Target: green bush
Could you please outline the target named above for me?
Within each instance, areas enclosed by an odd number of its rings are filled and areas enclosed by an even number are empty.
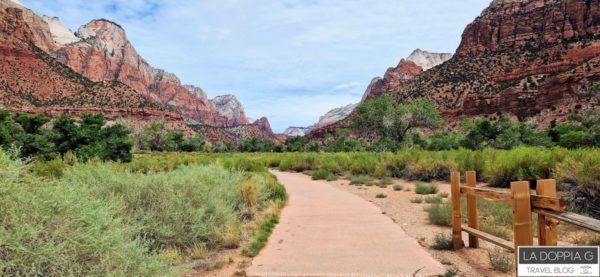
[[[364,176],[360,176],[352,178],[350,184],[355,185],[366,184],[371,181],[371,178],[363,175]]]
[[[411,199],[410,198],[410,202],[413,203],[421,204],[423,202],[423,198],[419,197]]]
[[[489,157],[486,161],[483,176],[492,186],[503,187],[508,187],[512,181],[546,179],[551,177],[551,172],[557,162],[562,158],[560,153],[541,148],[530,148],[520,147],[510,151],[496,151],[494,156]]]
[[[325,179],[331,174],[328,170],[324,169],[320,169],[313,171],[311,174],[313,180],[321,180]]]
[[[401,191],[403,190],[403,186],[399,185],[394,185],[393,188],[394,191]]]
[[[438,188],[437,185],[431,184],[429,185],[420,183],[416,185],[415,192],[418,194],[426,195],[431,194],[435,194],[438,192]]]
[[[432,248],[438,250],[452,250],[453,248],[452,237],[449,235],[442,233],[437,233],[434,237]]]
[[[427,203],[432,204],[440,204],[444,201],[443,200],[441,197],[437,196],[433,196],[429,197],[427,197],[423,200]]]
[[[426,207],[426,211],[430,220],[434,225],[445,226],[451,227],[451,204],[447,203],[442,204],[434,204],[427,208]]]

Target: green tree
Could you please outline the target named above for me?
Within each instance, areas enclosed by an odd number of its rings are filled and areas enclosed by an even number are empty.
[[[182,144],[180,146],[181,151],[192,152],[196,152],[201,151],[204,147],[206,143],[204,136],[200,134],[195,134],[197,135],[188,138],[184,140]]]
[[[400,141],[404,141],[408,133],[415,128],[436,128],[441,124],[442,120],[432,101],[426,100],[419,100],[407,102],[394,103],[393,98],[388,95],[383,95],[379,97],[361,104],[356,111],[356,115],[352,117],[350,127],[356,131],[366,133],[373,132],[382,138],[391,138]]]

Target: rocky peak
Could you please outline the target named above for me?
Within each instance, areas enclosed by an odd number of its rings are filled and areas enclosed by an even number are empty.
[[[272,129],[268,120],[266,117],[261,117],[261,118],[255,121],[254,122],[253,124],[258,126],[261,130],[267,133],[272,134]]]
[[[125,31],[121,26],[111,21],[104,19],[100,19],[96,20],[93,20],[87,24],[79,28],[76,35],[83,40],[93,40],[100,44],[102,48],[113,55],[119,52],[129,44]]]
[[[428,70],[448,60],[452,57],[452,53],[435,53],[424,51],[420,49],[415,49],[411,54],[406,60],[413,62],[417,65],[421,67],[424,71]]]
[[[350,104],[348,105],[332,109],[324,115],[320,117],[319,122],[312,128],[318,128],[330,125],[344,119],[350,115],[359,104]]]
[[[229,94],[227,95],[218,96],[213,99],[209,100],[211,104],[215,109],[219,116],[226,118],[226,122],[225,126],[231,126],[247,124],[249,123],[248,119],[245,114],[244,108],[234,95]]]
[[[307,133],[309,129],[310,128],[302,127],[289,127],[282,133],[285,135],[289,137],[301,136],[305,136]]]
[[[51,33],[54,42],[58,45],[64,45],[77,42],[82,40],[76,36],[71,30],[64,26],[58,17],[54,17],[42,16],[42,17],[47,23]]]
[[[207,95],[202,88],[197,87],[192,85],[184,85],[184,86],[190,93],[203,101],[208,102],[208,98]]]

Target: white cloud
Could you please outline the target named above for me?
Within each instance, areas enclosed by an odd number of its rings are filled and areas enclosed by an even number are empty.
[[[411,0],[230,0],[205,0],[199,1],[175,0],[20,0],[27,6],[42,14],[58,16],[73,30],[95,18],[107,18],[122,25],[136,48],[152,65],[176,73],[186,83],[191,83],[203,88],[212,96],[227,92],[236,94],[252,117],[271,114],[274,128],[281,131],[289,125],[310,125],[328,109],[357,101],[372,77],[382,75],[388,66],[395,65],[399,59],[408,55],[416,48],[442,52],[453,52],[458,45],[463,28],[477,16],[491,0],[468,0],[458,1],[436,0],[417,1]],[[300,105],[306,105],[298,111],[286,113],[287,109],[293,110]]]

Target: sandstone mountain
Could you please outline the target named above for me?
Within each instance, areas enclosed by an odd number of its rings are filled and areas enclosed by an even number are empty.
[[[1,73],[0,80],[0,108],[29,112],[41,112],[51,116],[63,114],[78,116],[86,112],[102,112],[111,120],[124,117],[131,118],[137,125],[152,120],[166,119],[169,126],[183,129],[191,133],[186,123],[209,125],[219,127],[232,127],[241,125],[239,133],[253,133],[254,129],[266,131],[263,125],[251,126],[239,101],[232,94],[209,100],[203,89],[193,86],[184,86],[175,75],[152,67],[139,55],[128,40],[122,27],[106,19],[94,20],[83,26],[75,33],[64,26],[57,17],[41,17],[14,0],[0,0],[2,44],[0,54]],[[216,141],[223,141],[226,137],[219,137]],[[266,138],[270,134],[260,134]],[[246,132],[242,129],[253,129]]]
[[[234,95],[225,95],[221,96],[218,96],[213,99],[209,101],[216,111],[218,116],[222,118],[219,125],[226,127],[249,124],[249,119],[246,117],[244,109],[241,103],[237,99]]]
[[[128,39],[124,30],[120,25],[105,19],[93,20],[80,28],[74,33],[62,24],[58,17],[39,16],[19,3],[12,0],[0,0],[0,8],[7,7],[14,7],[22,9],[26,23],[30,26],[33,33],[32,41],[38,47],[72,69],[93,81],[119,81],[129,86],[159,104],[180,113],[187,121],[218,126],[232,126],[238,124],[249,124],[248,120],[236,114],[231,118],[227,116],[227,112],[220,111],[215,106],[210,104],[204,93],[196,95],[196,90],[182,84],[178,77],[171,73],[153,67],[139,55]]]
[[[95,82],[75,72],[68,67],[58,62],[33,43],[38,35],[26,22],[27,15],[20,7],[10,7],[0,8],[0,107],[16,111],[37,112],[52,116],[63,114],[79,116],[86,112],[103,112],[110,121],[120,117],[128,117],[138,121],[145,121],[155,119],[167,119],[176,125],[185,126],[180,115],[167,110],[129,87],[117,81],[105,81]]]
[[[351,114],[358,105],[359,104],[350,104],[345,106],[339,107],[331,110],[324,115],[320,117],[319,121],[315,125],[311,126],[311,129],[315,129],[330,125],[335,123],[346,118],[347,116]]]
[[[259,127],[263,132],[269,133],[273,133],[270,123],[266,117],[261,117],[261,118],[255,121],[254,121],[253,125],[255,125]]]
[[[564,120],[569,114],[589,109],[600,109],[600,99],[591,92],[591,85],[600,81],[600,0],[495,0],[464,31],[460,45],[455,55],[449,60],[429,70],[410,76],[417,71],[412,64],[405,62],[388,72],[384,78],[375,82],[364,98],[369,99],[388,92],[399,101],[427,98],[433,100],[442,114],[450,120],[448,128],[457,128],[462,118],[484,116],[494,119],[503,114],[530,122],[541,129]],[[319,130],[320,134],[345,126],[347,122],[341,122],[327,130]]]

